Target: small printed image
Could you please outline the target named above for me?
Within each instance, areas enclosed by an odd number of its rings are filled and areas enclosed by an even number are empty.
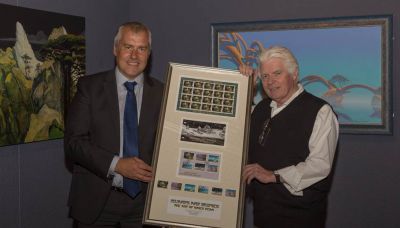
[[[197,153],[196,156],[196,160],[201,161],[206,161],[207,157],[207,154],[199,153]]]
[[[162,188],[167,188],[168,186],[168,181],[165,181],[159,180],[157,184],[157,187]]]
[[[203,101],[203,103],[207,103],[211,104],[212,98],[210,97],[203,97],[202,103]]]
[[[198,188],[198,192],[201,193],[208,194],[208,187],[206,186],[199,185]]]
[[[218,166],[216,165],[208,165],[207,167],[207,171],[210,172],[218,172]]]
[[[225,99],[223,103],[225,106],[232,106],[233,102],[233,100],[229,100]]]
[[[222,188],[212,187],[212,194],[215,195],[222,195],[223,188],[222,190]]]
[[[186,94],[183,94],[181,98],[183,101],[190,101],[191,100],[191,96]]]
[[[208,156],[208,161],[211,162],[218,163],[220,159],[220,156],[219,155],[215,155],[211,154],[209,155]]]
[[[191,184],[185,184],[184,191],[193,192],[195,192],[195,185]]]
[[[197,81],[194,82],[194,87],[197,88],[202,88],[203,86],[203,82]]]
[[[193,163],[186,161],[185,160],[182,164],[182,168],[187,169],[193,169]]]
[[[204,171],[205,169],[205,164],[203,163],[195,163],[195,169],[198,170]]]
[[[233,99],[234,95],[234,93],[224,93],[224,98],[231,99]]]
[[[189,87],[190,87],[194,84],[193,83],[192,81],[184,80],[184,81],[183,85]]]
[[[222,106],[214,105],[212,107],[212,111],[217,112],[221,112],[222,108]]]
[[[214,98],[213,100],[213,104],[218,104],[218,105],[222,104],[222,99],[218,98]]]
[[[214,97],[222,98],[223,96],[223,92],[218,91],[214,91]]]
[[[210,90],[204,90],[203,92],[203,96],[212,96],[213,92]]]
[[[225,91],[232,92],[234,92],[234,86],[230,85],[226,85],[225,87]]]
[[[192,89],[190,88],[188,88],[184,87],[182,91],[182,93],[191,94],[192,93]]]
[[[182,128],[181,137],[181,141],[185,141],[190,142],[217,145],[223,146],[225,141],[226,124],[215,123],[202,121],[188,120],[184,119]],[[207,108],[210,106],[206,107]],[[191,152],[186,152],[189,153]]]
[[[225,196],[230,197],[235,197],[236,195],[236,190],[230,189],[226,189],[225,192]]]
[[[202,89],[194,89],[193,92],[193,94],[198,95],[202,95]]]
[[[193,160],[194,156],[194,153],[192,152],[184,152],[184,158],[186,159]]]
[[[182,183],[174,182],[172,182],[171,185],[171,189],[174,190],[181,190],[182,188]]]
[[[222,84],[215,84],[215,85],[214,89],[217,90],[223,90],[224,89],[224,85]]]
[[[207,82],[205,83],[204,84],[204,88],[207,89],[213,89],[214,85],[215,84]]]
[[[192,101],[197,102],[201,102],[201,96],[193,96],[192,99]]]
[[[186,109],[188,109],[190,106],[190,102],[181,102],[180,107]]]
[[[192,103],[191,105],[191,109],[200,109],[200,105],[201,107],[200,103]]]
[[[232,107],[224,107],[223,110],[224,113],[232,113]]]
[[[202,110],[209,111],[211,110],[211,105],[207,104],[203,104],[202,106]]]

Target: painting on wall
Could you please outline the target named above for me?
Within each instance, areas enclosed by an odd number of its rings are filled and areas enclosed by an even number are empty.
[[[212,24],[212,66],[231,69],[237,69],[240,64],[248,64],[256,68],[259,64],[257,58],[262,50],[273,45],[280,45],[289,48],[297,58],[299,63],[300,75],[299,81],[307,91],[329,102],[338,116],[341,133],[356,134],[392,134],[391,73],[392,16],[388,15],[340,18],[316,19],[236,23],[224,23]],[[265,96],[259,81],[255,104]]]
[[[0,5],[0,13],[3,17],[0,21],[0,146],[12,145],[46,140],[63,138],[64,130],[65,108],[75,92],[77,79],[85,74],[85,18],[1,4]]]

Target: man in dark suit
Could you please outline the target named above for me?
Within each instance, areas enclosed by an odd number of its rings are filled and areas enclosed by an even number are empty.
[[[152,169],[150,165],[154,146],[163,90],[163,84],[155,79],[150,77],[144,73],[151,51],[151,32],[146,26],[138,22],[129,22],[120,26],[114,41],[114,54],[116,58],[116,68],[110,71],[84,77],[79,80],[77,92],[70,106],[66,131],[67,155],[73,162],[73,174],[69,199],[70,213],[74,219],[77,227],[141,227],[147,182],[152,179]],[[126,143],[133,138],[136,138],[136,155],[127,155]],[[127,135],[126,125],[128,121],[135,122],[134,135]],[[136,192],[132,194],[124,184],[133,182],[137,187]],[[127,83],[133,83],[133,90],[129,90]],[[135,109],[135,114],[126,111],[129,105],[129,110]],[[127,94],[133,91],[133,98],[128,98]],[[126,120],[133,116],[133,120]]]

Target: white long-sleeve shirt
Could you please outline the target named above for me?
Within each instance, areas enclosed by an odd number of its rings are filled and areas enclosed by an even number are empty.
[[[289,166],[275,171],[280,175],[282,183],[293,195],[303,196],[303,189],[304,189],[327,177],[331,170],[336,149],[339,133],[339,125],[336,116],[329,105],[322,106],[317,115],[314,125],[312,133],[309,140],[309,147],[310,153],[304,162],[301,162],[296,165]],[[276,102],[272,101],[270,105],[271,107],[271,117],[275,116],[281,111],[301,93],[304,91],[303,87],[299,84],[299,89],[293,94],[291,98],[278,108]]]

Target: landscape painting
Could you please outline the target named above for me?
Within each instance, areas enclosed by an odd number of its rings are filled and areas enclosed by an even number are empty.
[[[80,17],[0,4],[0,14],[2,15],[0,31],[0,146],[4,146],[46,140],[63,138],[64,130],[65,108],[75,92],[77,79],[85,74],[85,19]]]
[[[391,32],[392,20],[391,16],[366,16],[362,17],[315,19],[262,22],[226,23],[212,24],[212,66],[230,69],[238,69],[239,64],[248,64],[255,68],[259,65],[257,58],[261,51],[273,45],[280,45],[289,48],[298,59],[300,71],[299,81],[307,91],[327,101],[334,108],[340,123],[341,133],[360,134],[392,134],[391,73]],[[254,102],[258,103],[265,95],[259,82],[257,96]]]

